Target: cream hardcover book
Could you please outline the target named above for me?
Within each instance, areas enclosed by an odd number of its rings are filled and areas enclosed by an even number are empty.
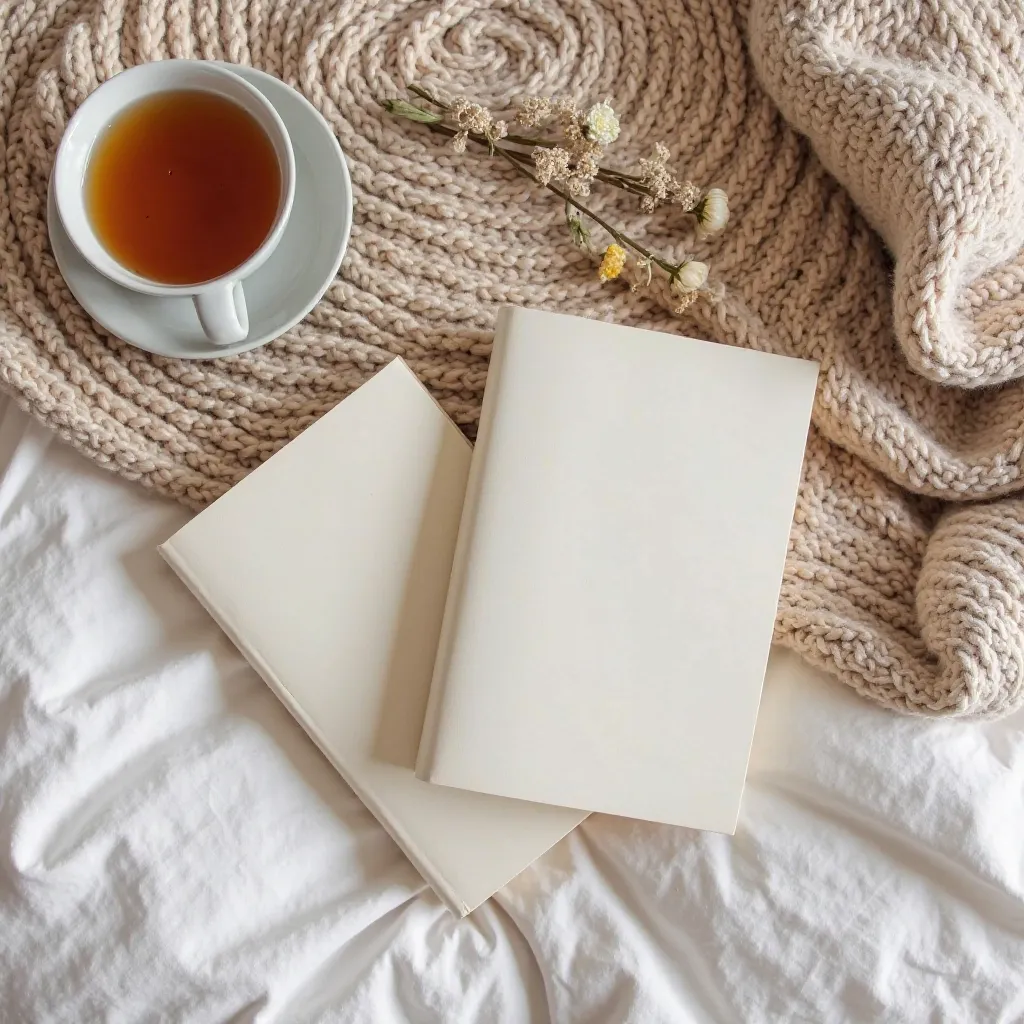
[[[448,787],[730,833],[735,829],[773,627],[817,375],[815,363],[583,319],[507,308],[500,313],[417,767],[419,777]]]
[[[471,911],[569,832],[586,815],[577,811],[429,785],[413,776],[471,459],[471,446],[400,359],[394,361],[160,546],[162,554],[449,907],[459,916]]]

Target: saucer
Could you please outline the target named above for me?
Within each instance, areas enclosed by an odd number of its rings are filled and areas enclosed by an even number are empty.
[[[59,270],[73,295],[94,320],[112,334],[137,347],[162,356],[185,359],[223,358],[253,349],[275,339],[299,322],[318,302],[336,276],[348,242],[352,218],[352,192],[348,169],[338,143],[322,115],[300,94],[271,75],[254,69],[219,62],[258,89],[274,106],[287,127],[295,155],[296,185],[293,209],[281,241],[267,262],[243,282],[251,329],[248,338],[234,345],[215,346],[206,338],[190,298],[170,298],[145,295],[123,288],[95,270],[73,245],[57,213],[52,181],[48,192],[47,217],[51,245]]]

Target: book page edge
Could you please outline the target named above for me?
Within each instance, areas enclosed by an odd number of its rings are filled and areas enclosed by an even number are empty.
[[[477,441],[474,445],[451,571],[425,716],[415,766],[415,777],[426,782],[432,782],[439,741],[443,728],[444,709],[448,691],[446,675],[458,629],[462,597],[475,527],[476,507],[484,472],[488,446],[505,349],[504,343],[514,314],[513,307],[504,306],[498,312],[481,411]]]

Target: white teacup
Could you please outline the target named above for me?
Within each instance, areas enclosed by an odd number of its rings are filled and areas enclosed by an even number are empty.
[[[54,169],[54,195],[61,220],[73,244],[96,270],[125,288],[146,294],[171,297],[191,297],[205,334],[216,345],[230,345],[246,340],[249,328],[242,281],[260,267],[274,251],[286,227],[294,199],[295,179],[294,152],[285,126],[271,103],[253,86],[226,69],[205,62],[173,59],[141,65],[117,74],[92,93],[72,117],[59,146]],[[145,278],[123,266],[107,251],[93,230],[86,210],[85,185],[90,153],[99,136],[126,107],[143,98],[166,91],[183,89],[211,92],[233,101],[254,117],[274,147],[281,173],[281,194],[272,227],[261,246],[241,264],[218,278],[194,284],[168,285]]]

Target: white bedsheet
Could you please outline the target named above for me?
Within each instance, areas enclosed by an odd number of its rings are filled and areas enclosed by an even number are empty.
[[[1010,1022],[1024,1020],[1024,716],[987,724],[926,723],[879,712],[785,653],[772,655],[738,834],[733,838],[595,816],[465,922],[451,919],[381,829],[160,560],[153,549],[186,519],[182,509],[102,472],[9,407],[0,414],[0,1014],[3,1021],[591,1021],[595,1022],[928,1021]]]

